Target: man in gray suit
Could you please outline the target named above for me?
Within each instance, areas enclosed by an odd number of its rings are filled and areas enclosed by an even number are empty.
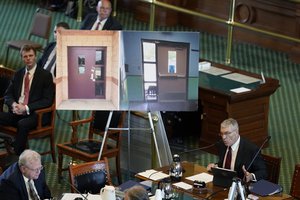
[[[244,138],[240,137],[238,122],[234,119],[230,118],[225,120],[221,123],[220,132],[220,136],[223,142],[220,142],[216,144],[218,150],[219,160],[217,164],[213,163],[209,164],[207,168],[209,171],[213,167],[218,167],[230,169],[236,171],[239,178],[244,179],[245,182],[256,181],[267,178],[267,171],[266,166],[260,152],[255,159],[255,155],[259,150],[257,146]],[[253,159],[254,161],[251,166],[249,166]]]

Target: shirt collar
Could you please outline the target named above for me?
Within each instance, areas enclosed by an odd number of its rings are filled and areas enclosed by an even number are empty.
[[[231,146],[233,152],[234,151],[239,147],[240,140],[240,136],[239,136],[236,142]]]
[[[29,180],[29,179],[23,175],[22,175],[25,182],[26,184]]]
[[[103,27],[106,22],[108,18],[101,20],[100,19],[98,15],[97,18],[96,23],[102,22],[101,23]]]
[[[29,70],[28,71],[27,66],[25,72],[25,73],[30,72],[31,76],[32,75],[34,74],[36,70],[37,64],[35,64],[33,68]]]

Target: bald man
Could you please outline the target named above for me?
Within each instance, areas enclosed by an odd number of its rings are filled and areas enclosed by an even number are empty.
[[[87,15],[82,23],[80,30],[122,30],[122,25],[115,19],[111,16],[112,8],[111,2],[108,0],[102,0],[98,2],[96,9],[97,13],[91,13]]]

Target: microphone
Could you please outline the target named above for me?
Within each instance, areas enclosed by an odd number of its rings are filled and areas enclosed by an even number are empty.
[[[261,79],[260,84],[262,84],[266,83],[265,78],[263,72],[261,72]]]
[[[270,136],[266,137],[266,138],[262,144],[259,149],[256,153],[255,155],[246,169],[248,171],[252,165],[258,155],[262,149],[266,142],[268,142],[271,138],[271,136]]]
[[[193,152],[196,151],[208,149],[212,147],[221,142],[221,140],[218,140],[218,141],[212,144],[202,147],[198,148],[185,151],[178,153],[180,155],[187,153]]]
[[[84,200],[88,200],[87,195],[88,197],[88,194],[85,196],[74,186],[71,184],[66,180],[62,177],[61,176],[61,181],[62,179],[64,183],[68,183],[66,184],[68,185],[73,189],[79,194],[81,195],[79,196],[82,196]],[[78,197],[73,200],[82,200],[82,198]]]

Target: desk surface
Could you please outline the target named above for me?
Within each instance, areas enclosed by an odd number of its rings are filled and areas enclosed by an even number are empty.
[[[228,192],[228,190],[221,187],[215,186],[210,182],[208,183],[207,184],[207,190],[206,194],[205,192],[200,193],[199,191],[191,190],[184,190],[179,188],[175,188],[176,190],[184,193],[187,194],[194,199],[194,198],[201,199],[205,199],[210,197],[211,195],[211,199],[218,199],[223,200],[227,198]],[[182,181],[191,185],[193,184],[192,181],[185,179],[187,177],[204,172],[207,172],[206,168],[202,166],[188,162],[183,161],[185,162],[182,162],[182,165],[185,171],[183,174],[183,177],[181,181]],[[288,200],[293,199],[290,195],[284,194],[277,194],[272,196],[266,197],[260,197],[261,200]],[[167,166],[156,169],[156,170],[161,171],[165,172],[163,173],[168,173],[169,167],[170,166]],[[136,176],[136,177],[142,180],[147,180],[147,178],[137,175]]]
[[[279,80],[268,77],[264,77],[265,79],[265,83],[261,85],[260,81],[256,81],[251,83],[244,83],[226,78],[222,77],[225,75],[234,74],[234,73],[238,74],[261,80],[261,74],[257,74],[246,71],[217,63],[211,63],[211,65],[217,68],[222,69],[229,72],[219,75],[213,75],[206,73],[202,71],[199,72],[199,87],[203,90],[213,91],[218,94],[225,96],[231,101],[240,101],[246,99],[252,99],[263,94],[263,96],[270,95],[274,93],[279,86]],[[244,87],[250,89],[251,91],[243,93],[235,93],[230,90],[240,87]],[[201,95],[201,92],[198,94]]]

